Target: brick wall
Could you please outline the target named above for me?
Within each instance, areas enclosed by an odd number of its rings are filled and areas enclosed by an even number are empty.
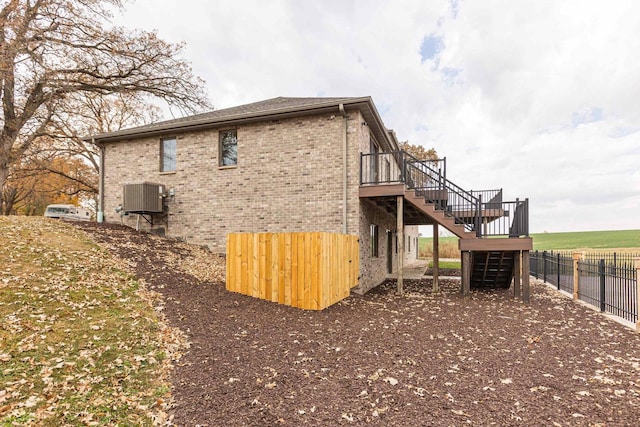
[[[159,173],[159,151],[160,137],[145,138],[130,142],[108,143],[105,147],[105,216],[107,221],[121,221],[120,215],[113,210],[122,202],[122,184],[146,181],[157,182],[174,191],[175,197],[168,199],[169,219],[167,235],[206,245],[216,252],[224,252],[224,240],[227,232],[246,232],[315,231],[342,232],[342,145],[343,119],[338,115],[328,114],[237,126],[238,146],[238,166],[233,168],[218,168],[218,129],[214,129],[166,136],[177,136],[177,167],[174,173]],[[354,234],[358,208],[357,189],[349,194],[352,199],[349,213],[352,218],[350,230]],[[135,216],[121,218],[127,224],[134,225]]]
[[[396,218],[367,200],[361,202],[360,238],[361,270],[361,279],[357,291],[363,293],[376,286],[386,279],[388,271],[388,237],[387,230],[391,233],[390,237],[392,241],[391,248],[392,271],[397,271],[397,249],[396,245],[397,225]],[[414,242],[418,235],[418,226],[405,226],[405,247],[404,266],[416,260],[418,252]],[[378,226],[378,257],[372,256],[371,227],[372,223]],[[408,239],[412,239],[410,252],[408,243]]]
[[[397,256],[395,252],[395,246],[396,218],[374,204],[362,199],[359,203],[358,221],[359,225],[357,233],[360,237],[360,254],[361,276],[357,291],[363,293],[376,286],[386,279],[388,270],[387,262],[387,230],[391,230],[393,234],[392,241],[393,246],[392,261],[392,270],[397,271]],[[356,162],[350,166],[350,170],[354,171],[355,177],[351,188],[358,194],[359,189],[360,175],[360,153],[370,153],[370,142],[373,137],[361,116],[350,120],[349,142],[353,144],[352,152],[356,154]],[[374,257],[371,253],[371,238],[370,227],[373,223],[378,226],[378,256]],[[406,244],[404,261],[405,265],[416,259],[417,251],[408,252]],[[417,237],[418,231],[418,226],[405,226],[405,233],[413,238]],[[357,146],[357,153],[353,150]]]
[[[133,215],[123,217],[114,211],[122,202],[122,186],[127,183],[156,182],[173,191],[174,196],[167,199],[169,212],[166,230],[167,235],[207,246],[214,252],[225,252],[225,237],[227,232],[343,231],[343,170],[342,147],[345,121],[336,110],[336,114],[326,114],[240,125],[236,128],[238,140],[238,166],[230,168],[219,168],[218,149],[219,131],[229,127],[173,134],[105,144],[105,220],[135,226],[137,218]],[[395,218],[373,205],[359,199],[359,182],[360,152],[369,152],[370,131],[358,110],[349,110],[347,121],[348,134],[347,177],[347,233],[360,235],[361,257],[361,289],[367,290],[383,281],[387,275],[385,229],[395,230]],[[177,137],[177,157],[176,172],[159,173],[161,137]],[[379,257],[371,257],[369,226],[373,222],[379,226]],[[141,229],[150,229],[146,221],[140,220]]]

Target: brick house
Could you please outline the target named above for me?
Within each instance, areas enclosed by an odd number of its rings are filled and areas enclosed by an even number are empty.
[[[208,246],[213,252],[224,252],[226,232],[324,231],[360,235],[361,265],[360,289],[364,292],[384,280],[388,272],[395,271],[397,244],[395,215],[359,196],[360,176],[360,153],[372,151],[398,151],[398,143],[394,134],[385,127],[371,98],[360,98],[278,98],[97,136],[93,138],[101,146],[103,154],[102,209],[103,220],[150,228],[150,224],[134,215],[123,215],[115,211],[123,202],[123,184],[149,182],[162,184],[168,196],[165,200],[168,217],[166,223],[159,222],[169,236]],[[405,226],[405,263],[416,259],[418,226]]]
[[[226,232],[247,232],[324,231],[359,235],[360,244],[360,275],[358,291],[365,292],[383,281],[388,274],[417,257],[418,225],[442,225],[460,237],[463,263],[472,268],[474,251],[480,256],[485,253],[488,267],[490,251],[506,249],[509,281],[523,254],[528,258],[529,239],[484,239],[487,248],[476,242],[465,248],[462,242],[490,236],[487,230],[502,222],[506,211],[494,192],[485,194],[485,205],[478,204],[479,196],[469,193],[474,203],[458,203],[459,194],[443,174],[441,165],[421,162],[400,151],[395,134],[386,128],[371,97],[327,98],[279,98],[90,137],[102,148],[98,221],[119,222],[138,227],[161,228],[168,236],[207,246],[214,252],[224,253]],[[163,200],[160,215],[122,209],[124,185],[144,182],[158,183],[162,186]],[[515,241],[502,248],[487,240]],[[471,269],[467,270],[467,289],[472,280]],[[508,234],[514,238],[512,225]],[[517,238],[525,233],[517,231]]]

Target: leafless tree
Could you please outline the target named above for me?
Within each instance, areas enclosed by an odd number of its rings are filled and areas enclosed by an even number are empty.
[[[168,43],[158,38],[155,33],[128,30],[110,25],[111,10],[122,8],[121,0],[0,0],[0,94],[2,101],[0,116],[0,189],[3,189],[12,165],[20,160],[36,143],[44,138],[55,140],[71,124],[65,123],[72,105],[83,98],[89,102],[95,97],[95,107],[100,109],[101,101],[96,98],[119,93],[137,99],[144,95],[159,98],[184,112],[193,112],[209,106],[202,80],[194,76],[188,63],[181,58],[183,45]]]
[[[87,136],[116,131],[126,128],[148,124],[157,121],[161,115],[159,108],[151,104],[139,93],[117,93],[112,95],[98,96],[83,94],[76,94],[64,109],[57,111],[51,127],[50,136],[50,143],[45,147],[38,150],[38,155],[48,172],[59,174],[69,179],[62,170],[51,169],[51,159],[61,157],[70,159],[74,158],[81,159],[93,168],[94,174],[82,176],[80,183],[85,188],[94,193],[98,193],[99,149],[93,144],[82,139]]]

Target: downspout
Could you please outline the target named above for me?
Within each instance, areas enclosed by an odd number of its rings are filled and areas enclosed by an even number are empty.
[[[104,154],[105,152],[103,143],[99,145],[100,150],[99,169],[99,188],[97,216],[97,222],[100,223],[104,222]],[[95,144],[95,140],[96,139],[92,138],[92,144],[96,145]]]
[[[347,115],[343,104],[341,102],[339,105],[339,111],[343,118],[344,127],[343,128],[343,226],[342,230],[343,234],[347,234],[347,223],[348,193],[347,195],[348,187],[347,183],[348,173],[348,163],[347,156],[348,152],[347,145],[347,131],[348,133]]]

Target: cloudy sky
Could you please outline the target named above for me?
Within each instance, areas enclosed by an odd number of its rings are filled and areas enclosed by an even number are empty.
[[[530,198],[531,232],[548,232],[640,228],[640,24],[640,1],[536,0],[467,0],[363,1],[339,0],[181,0],[137,0],[115,21],[128,27],[155,30],[167,41],[187,43],[185,54],[197,74],[206,80],[212,104],[218,109],[279,96],[372,96],[388,128],[394,129],[400,139],[435,148],[440,156],[447,156],[448,178],[467,189],[503,188],[506,199]]]

